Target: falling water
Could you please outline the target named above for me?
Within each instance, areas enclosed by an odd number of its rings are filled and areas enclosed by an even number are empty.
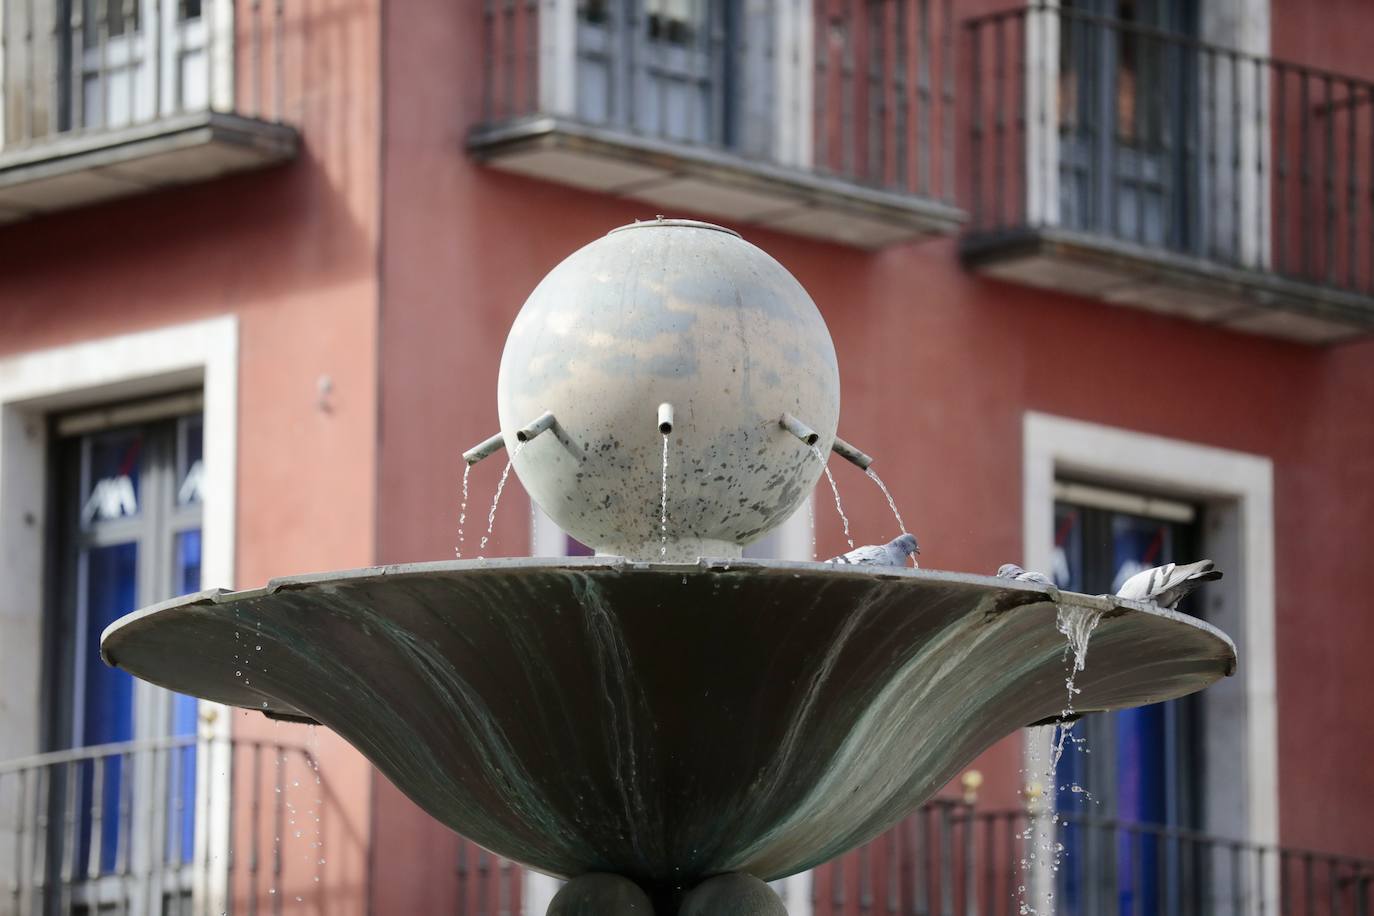
[[[661,477],[660,520],[660,530],[661,540],[660,555],[661,559],[666,558],[667,546],[666,524],[667,520],[667,484],[669,437],[665,432],[662,437],[663,441],[662,454]]]
[[[461,559],[464,540],[464,526],[469,493],[469,477],[473,466],[465,461],[462,482],[462,490],[460,508],[460,514],[458,522],[458,537],[455,549],[455,559]]]
[[[875,471],[871,467],[865,470],[865,474],[877,484],[883,493],[898,525],[899,533],[905,533],[907,529],[900,515],[892,495],[884,483]]]
[[[806,500],[808,524],[811,539],[810,550],[808,558],[814,560],[816,557],[816,533],[814,495],[808,495]]]
[[[811,444],[810,449],[813,455],[822,463],[824,472],[831,488],[838,513],[841,519],[845,538],[849,548],[853,550],[855,546],[850,533],[849,521],[842,507],[840,496],[837,485],[828,467],[828,463],[817,446]]]
[[[480,541],[478,558],[482,559],[484,551],[492,535],[497,508],[508,479],[513,463],[514,457],[518,455],[525,444],[522,442],[517,444],[507,461],[500,478],[489,512],[486,532]]]
[[[1082,691],[1075,686],[1076,675],[1084,669],[1091,636],[1101,618],[1101,611],[1071,605],[1060,605],[1057,610],[1056,629],[1067,638],[1063,654],[1068,666],[1065,683],[1066,701],[1057,725],[1048,726],[1050,735],[1038,730],[1030,738],[1030,762],[1032,771],[1039,774],[1041,744],[1049,744],[1050,748],[1046,783],[1042,787],[1036,802],[1040,810],[1049,812],[1048,820],[1044,814],[1031,820],[1021,838],[1030,845],[1029,855],[1021,860],[1021,867],[1033,873],[1042,852],[1048,857],[1052,875],[1057,875],[1066,849],[1062,842],[1050,842],[1050,829],[1058,819],[1053,810],[1056,796],[1057,772],[1066,744],[1071,743],[1082,749],[1083,739],[1071,735],[1074,723],[1067,720],[1073,715],[1075,697]],[[1028,887],[1023,883],[1018,887],[1019,911],[1022,916],[1052,916],[1054,909],[1054,895],[1052,887],[1044,892],[1047,911],[1043,914],[1026,896]],[[1069,789],[1094,801],[1092,794],[1075,783]]]

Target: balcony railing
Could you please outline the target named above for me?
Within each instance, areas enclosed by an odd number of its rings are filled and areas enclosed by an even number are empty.
[[[296,132],[281,124],[285,13],[281,0],[65,0],[61,2],[0,1],[0,221],[278,162],[295,154]]]
[[[340,809],[310,749],[276,743],[211,740],[183,737],[74,749],[0,764],[0,916],[58,916],[118,913],[122,916],[200,916],[277,911],[288,892],[298,899],[316,901],[325,862],[324,825],[328,821],[331,838],[339,836]],[[329,855],[346,858],[344,849],[330,848]]]
[[[1028,911],[1069,916],[1374,916],[1374,861],[1248,843],[1165,826],[1127,822],[1073,812],[984,811],[959,799],[936,799],[874,841],[813,870],[809,912],[819,916],[1014,916]],[[457,863],[459,916],[514,916],[522,911],[520,869],[465,841]]]
[[[484,15],[485,82],[483,118],[469,139],[475,154],[496,167],[640,200],[663,208],[747,222],[870,248],[928,233],[953,231],[962,216],[954,206],[954,29],[948,0],[776,0],[748,5],[717,0],[552,0],[541,2],[487,2]]]
[[[878,840],[817,870],[813,911],[818,916],[884,916],[891,913],[925,916],[1015,916],[1026,903],[1036,912],[1053,912],[1062,916],[1332,916],[1368,916],[1374,912],[1374,862],[1228,840],[1193,831],[1059,812],[1057,829],[1048,814],[1035,819],[1024,811],[984,812],[958,801],[935,801]],[[1056,857],[1054,845],[1064,844]]]
[[[968,21],[965,46],[970,77],[967,120],[968,190],[971,225],[963,250],[970,263],[995,275],[1236,328],[1313,342],[1337,341],[1374,330],[1374,83],[1224,47],[1169,30],[1109,19],[1073,9],[1033,5]]]

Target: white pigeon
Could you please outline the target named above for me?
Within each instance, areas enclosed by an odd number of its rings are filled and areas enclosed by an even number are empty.
[[[918,542],[914,535],[906,532],[884,545],[865,545],[824,562],[831,564],[843,565],[894,566],[905,566],[908,558],[912,557],[912,566],[918,568],[914,555],[920,553]]]
[[[1141,571],[1127,579],[1117,593],[1117,597],[1153,603],[1161,607],[1172,609],[1186,596],[1206,582],[1222,578],[1222,571],[1214,569],[1215,565],[1211,560],[1204,560],[1182,566],[1171,563]]]
[[[1026,570],[1015,564],[1004,564],[997,570],[996,577],[1050,586],[1055,585],[1049,577],[1042,573]]]

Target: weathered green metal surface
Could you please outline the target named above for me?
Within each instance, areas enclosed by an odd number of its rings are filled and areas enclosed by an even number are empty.
[[[1065,702],[1065,638],[1056,630],[1054,592],[994,578],[923,571],[738,560],[667,566],[590,559],[456,561],[283,579],[255,591],[199,594],[137,612],[110,626],[101,642],[105,660],[164,687],[237,706],[313,718],[352,742],[410,797],[442,822],[503,856],[561,876],[597,871],[627,875],[659,894],[729,870],[772,879],[824,861],[876,835],[926,799],[990,744],[1023,725],[1058,713]],[[1078,709],[1099,710],[1141,705],[1195,692],[1234,670],[1235,648],[1225,635],[1198,620],[1158,609],[1065,593],[1062,601],[1104,611],[1079,680]]]

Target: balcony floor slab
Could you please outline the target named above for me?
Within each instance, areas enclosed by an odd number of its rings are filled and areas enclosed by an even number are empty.
[[[1266,270],[1219,263],[1082,232],[1044,226],[967,235],[960,245],[964,263],[979,273],[1007,281],[1082,296],[1234,330],[1314,345],[1336,344],[1374,333],[1374,297],[1279,275]]]
[[[221,175],[269,166],[295,157],[299,144],[298,133],[291,127],[218,112],[192,112],[128,127],[64,136],[0,153],[0,223],[162,188],[212,179]]]
[[[480,127],[471,134],[468,146],[474,157],[494,168],[639,201],[659,207],[757,225],[860,248],[875,249],[899,242],[956,232],[964,214],[951,204],[921,196],[872,187],[833,176],[749,158],[718,149],[652,137],[543,115]]]

